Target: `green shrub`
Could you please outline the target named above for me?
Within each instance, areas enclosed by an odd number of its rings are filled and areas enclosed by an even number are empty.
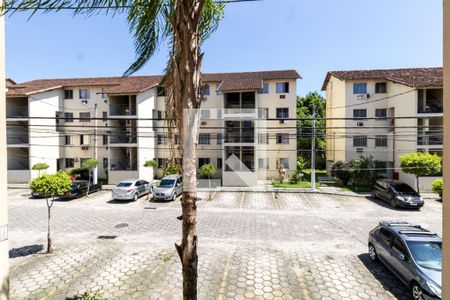
[[[443,180],[441,179],[436,179],[432,184],[432,191],[437,194],[442,198],[443,192]]]
[[[331,175],[339,180],[345,186],[347,185],[351,178],[350,165],[348,162],[341,161],[337,161],[332,165],[331,170]]]
[[[80,297],[77,298],[80,300],[106,300],[106,298],[104,297],[99,293],[84,292]]]

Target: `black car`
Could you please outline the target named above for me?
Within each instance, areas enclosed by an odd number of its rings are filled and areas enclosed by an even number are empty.
[[[442,239],[436,234],[422,228],[421,226],[410,224],[406,222],[396,222],[382,221],[375,229],[370,232],[368,242],[368,251],[370,259],[373,261],[379,260],[407,286],[409,287],[414,300],[422,300],[441,299],[442,269]]]
[[[64,194],[63,198],[70,199],[74,199],[82,197],[88,194],[88,182],[86,181],[77,181],[72,184],[71,188],[72,189]],[[100,184],[94,184],[96,185],[91,185],[89,188],[89,194],[99,191],[103,188]]]
[[[424,204],[423,198],[411,187],[405,183],[395,180],[384,179],[380,179],[373,185],[371,194],[374,199],[378,198],[388,202],[390,206],[394,208],[398,207],[409,208],[421,208]]]

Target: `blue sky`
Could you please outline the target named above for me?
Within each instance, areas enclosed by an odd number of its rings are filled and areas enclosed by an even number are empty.
[[[355,69],[442,66],[442,0],[265,0],[260,2],[227,4],[225,17],[218,30],[204,45],[205,56],[203,66],[204,72],[249,71],[279,69],[296,69],[303,77],[298,86],[298,94],[303,95],[320,88],[327,71]],[[101,15],[90,17],[81,16],[73,17],[68,11],[34,16],[29,22],[27,13],[19,13],[6,18],[7,75],[19,82],[41,78],[108,76],[117,76],[122,74],[134,58],[133,40],[124,15],[108,16]],[[167,57],[167,50],[163,45],[157,54],[138,74],[148,75],[162,73]]]

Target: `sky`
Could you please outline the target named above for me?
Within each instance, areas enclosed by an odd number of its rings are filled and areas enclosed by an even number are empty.
[[[202,50],[205,54],[203,65],[203,72],[229,72],[294,69],[304,78],[298,82],[297,94],[301,95],[320,90],[327,71],[342,70],[442,66],[442,0],[264,0],[255,2],[227,4],[224,18],[215,34],[203,44]],[[68,12],[53,12],[46,14],[37,14],[28,20],[29,13],[16,13],[6,18],[6,46],[7,76],[18,82],[46,78],[120,76],[135,59],[133,37],[129,30],[125,15],[74,16]],[[158,52],[136,75],[146,75],[161,74],[164,70],[168,55],[167,48],[162,44]]]

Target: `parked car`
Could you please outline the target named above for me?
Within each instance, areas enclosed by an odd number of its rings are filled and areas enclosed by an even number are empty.
[[[399,207],[408,208],[415,208],[420,209],[424,204],[423,198],[411,187],[405,183],[395,180],[384,179],[380,179],[373,185],[371,194],[374,199],[378,198],[388,202],[393,208]]]
[[[68,199],[74,199],[82,197],[88,194],[88,181],[74,181],[71,187],[71,190],[65,193],[63,197],[63,198]],[[97,192],[101,190],[102,190],[102,186],[99,184],[93,184],[89,186],[89,194]]]
[[[182,194],[183,190],[182,176],[178,175],[170,175],[161,179],[160,183],[155,189],[153,196],[154,199],[156,200],[175,201],[178,196]]]
[[[152,193],[152,187],[151,183],[145,180],[134,179],[130,180],[125,180],[120,182],[113,188],[112,193],[112,200],[130,200],[137,201],[140,196]]]
[[[416,300],[441,299],[442,247],[442,239],[436,234],[424,229],[418,225],[412,225],[406,222],[394,222],[382,221],[375,229],[370,232],[368,242],[369,256],[372,261],[380,260],[392,272],[406,285],[411,289],[412,297]]]

